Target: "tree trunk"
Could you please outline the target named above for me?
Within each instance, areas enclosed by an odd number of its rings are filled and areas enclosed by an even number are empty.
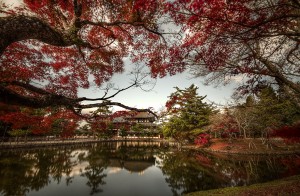
[[[20,16],[0,17],[0,57],[7,47],[14,42],[31,39],[35,39],[48,44],[56,46],[69,46],[73,44],[66,40],[62,33],[56,30],[49,25],[38,18],[29,16],[19,15]]]

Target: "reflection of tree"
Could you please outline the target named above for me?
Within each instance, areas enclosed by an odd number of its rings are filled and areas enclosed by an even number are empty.
[[[101,185],[105,185],[106,184],[104,180],[104,179],[107,175],[103,173],[109,164],[108,153],[98,148],[92,148],[89,153],[85,159],[85,160],[89,162],[89,166],[86,167],[84,172],[80,175],[83,176],[87,177],[88,181],[86,184],[91,188],[91,190],[90,194],[92,195],[96,193],[104,191],[100,188]]]
[[[55,151],[47,150],[49,151],[39,151],[35,154],[33,154],[33,155],[36,160],[36,161],[33,167],[34,173],[31,180],[31,188],[37,191],[44,187],[44,186],[48,185],[50,181],[49,177],[51,168],[50,168],[52,164],[48,164],[53,162],[51,161],[50,161],[55,154]]]
[[[194,154],[189,152],[176,152],[172,153],[167,153],[161,154],[160,158],[164,161],[160,166],[163,173],[166,177],[166,181],[170,186],[174,195],[179,195],[182,193],[186,193],[195,191],[200,190],[204,190],[208,189],[217,188],[220,183],[221,183],[219,179],[214,178],[204,167],[201,167],[194,157]]]
[[[131,142],[127,143],[127,142],[123,143],[119,146],[115,143],[109,142],[111,143],[100,143],[90,149],[88,155],[82,154],[78,154],[79,161],[87,161],[89,164],[84,170],[81,175],[88,179],[87,185],[91,188],[90,194],[92,195],[99,192],[102,192],[101,186],[105,185],[104,179],[107,175],[103,171],[110,165],[112,160],[119,162],[119,166],[123,168],[126,164],[134,162],[136,168],[138,163],[144,163],[143,167],[147,161],[152,161],[154,164],[154,156],[153,158],[154,151],[158,147],[150,146],[145,146],[139,145],[134,144],[134,146],[130,146]],[[146,161],[144,162],[138,162],[140,161]]]
[[[48,160],[52,163],[51,165],[51,169],[50,171],[53,179],[58,183],[60,183],[63,172],[67,177],[66,180],[66,184],[68,185],[71,181],[69,175],[72,170],[72,168],[76,165],[76,161],[71,161],[72,155],[71,156],[72,149],[64,148],[65,149],[58,150],[54,155],[51,160]]]
[[[25,195],[30,190],[34,190],[38,191],[50,183],[50,176],[53,176],[54,181],[59,183],[64,173],[67,175],[66,181],[67,185],[71,182],[71,177],[68,175],[72,169],[74,163],[71,159],[71,149],[67,150],[56,149],[46,150],[46,149],[42,151],[41,150],[33,151],[25,151],[1,152],[0,167],[0,193],[4,195]]]
[[[84,176],[88,178],[87,186],[91,187],[91,191],[90,193],[92,196],[95,192],[96,193],[104,191],[98,186],[106,184],[103,180],[107,175],[102,173],[105,168],[101,167],[103,166],[93,165],[91,165],[87,167],[86,166],[84,174],[81,176]]]
[[[285,160],[281,157],[244,156],[218,156],[205,153],[189,151],[185,151],[183,152],[166,152],[159,155],[160,160],[157,164],[161,169],[166,178],[166,181],[171,188],[174,195],[191,192],[198,190],[206,190],[219,187],[232,186],[241,186],[273,180],[279,177],[281,173],[285,173],[286,168],[280,164],[279,160]],[[290,161],[295,160],[295,157],[285,158]],[[297,171],[299,174],[299,169]]]
[[[21,152],[21,155],[17,156],[12,156],[11,153],[1,152],[0,167],[0,194],[3,195],[24,195],[29,191],[30,183],[32,176],[33,171],[31,169],[35,162],[35,161],[32,157],[24,156]]]
[[[299,173],[300,158],[296,156],[281,157],[251,156],[236,156],[214,155],[197,151],[180,151],[171,152],[167,149],[158,148],[157,146],[145,146],[141,143],[131,143],[127,142],[119,146],[115,143],[100,143],[92,147],[85,151],[80,150],[76,151],[71,147],[67,147],[51,149],[35,150],[0,151],[0,195],[24,195],[31,190],[38,191],[52,182],[60,183],[64,179],[67,186],[71,183],[73,178],[71,174],[77,164],[88,164],[82,172],[81,176],[85,177],[90,188],[90,195],[103,191],[106,176],[105,169],[109,166],[119,167],[134,171],[140,171],[153,163],[156,155],[156,164],[162,171],[174,195],[200,190],[205,190],[219,187],[248,185],[254,183],[258,183],[275,179],[284,175],[291,175]]]
[[[285,170],[277,163],[279,158],[275,158],[256,156],[247,156],[241,157],[235,156],[233,157],[214,157],[213,162],[214,162],[213,166],[213,170],[220,175],[223,175],[227,182],[231,182],[227,186],[241,186],[268,181],[278,178],[279,174]]]

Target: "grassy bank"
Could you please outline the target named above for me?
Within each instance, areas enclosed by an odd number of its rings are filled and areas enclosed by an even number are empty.
[[[265,183],[258,184],[254,184],[249,186],[239,187],[231,187],[211,190],[205,191],[201,191],[187,194],[186,196],[215,196],[219,195],[226,196],[247,196],[251,195],[260,196],[267,196],[280,195],[284,196],[291,195],[295,195],[295,196],[300,194],[300,175],[295,175],[297,176],[294,176],[278,180]]]
[[[208,147],[202,148],[203,149],[207,151],[214,152],[226,153],[231,154],[263,154],[261,155],[270,154],[289,154],[300,153],[300,144],[298,143],[292,143],[288,144],[286,143],[282,140],[271,140],[267,142],[262,142],[262,140],[260,139],[234,139],[230,141],[227,139],[213,139],[212,138],[211,143]]]

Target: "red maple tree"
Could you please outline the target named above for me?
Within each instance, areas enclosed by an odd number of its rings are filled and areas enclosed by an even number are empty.
[[[47,110],[34,109],[26,107],[18,108],[9,111],[8,110],[0,115],[0,121],[4,122],[7,125],[13,130],[27,130],[29,134],[34,135],[49,135],[49,134],[61,136],[66,137],[73,135],[76,128],[78,124],[81,119],[78,115],[75,115],[72,111],[64,109],[45,109]],[[52,133],[55,131],[60,133]],[[59,127],[59,131],[57,130]]]
[[[299,64],[300,51],[299,46],[300,36],[299,32],[300,16],[299,12],[300,6],[299,1],[291,0],[266,1],[252,0],[177,0],[167,3],[166,7],[176,24],[181,27],[182,33],[184,37],[181,43],[179,43],[171,49],[171,58],[172,66],[180,68],[190,68],[193,74],[197,77],[204,76],[207,78],[206,82],[227,83],[234,77],[239,76],[245,77],[237,90],[243,94],[259,90],[263,85],[275,85],[289,96],[300,109],[300,86],[298,82],[300,73]]]
[[[84,97],[78,97],[78,89],[82,88],[87,89],[94,85],[98,88],[111,78],[113,74],[122,72],[124,68],[124,58],[129,57],[133,63],[143,62],[151,68],[152,76],[159,76],[168,46],[165,32],[159,27],[159,23],[164,22],[163,1],[155,0],[136,0],[132,1],[122,0],[96,1],[84,0],[23,0],[24,6],[13,10],[2,2],[0,12],[5,15],[0,18],[0,100],[1,104],[15,105],[28,108],[21,112],[21,108],[1,114],[1,121],[12,125],[12,128],[22,128],[29,127],[33,134],[48,133],[53,125],[64,126],[65,133],[60,133],[67,136],[71,134],[70,130],[75,128],[77,120],[69,111],[81,115],[82,109],[115,105],[131,110],[153,112],[149,109],[140,109],[127,106],[121,103],[110,101],[113,97],[123,91],[133,87],[140,87],[144,82],[144,76],[135,75],[134,81],[126,87],[118,89],[110,94],[109,88],[105,88],[102,97],[92,99]],[[31,108],[44,108],[47,112],[42,116],[33,115]],[[64,107],[59,112],[55,112],[57,107]],[[59,119],[65,119],[66,123],[58,122]],[[91,101],[95,103],[85,104],[84,101]]]
[[[105,82],[109,80],[113,74],[122,72],[124,68],[124,58],[129,56],[133,63],[143,62],[150,67],[153,76],[158,76],[165,60],[168,45],[165,33],[158,25],[164,21],[163,1],[157,0],[136,0],[132,1],[122,0],[96,1],[84,0],[24,0],[24,6],[15,10],[10,10],[4,3],[0,11],[6,15],[0,18],[0,60],[1,64],[0,93],[0,101],[4,103],[39,108],[51,106],[62,106],[75,112],[88,108],[109,105],[116,105],[128,109],[139,110],[109,100],[122,91],[132,87],[139,87],[143,82],[140,77],[135,77],[134,81],[126,87],[120,89],[110,95],[107,90],[102,97],[92,99],[77,96],[79,88],[88,88],[92,86],[100,87]],[[82,104],[83,101],[97,101],[97,104]],[[138,111],[151,111],[147,109]]]

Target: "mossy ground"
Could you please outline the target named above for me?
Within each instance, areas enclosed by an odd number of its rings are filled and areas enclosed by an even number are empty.
[[[205,191],[201,191],[187,194],[186,196],[220,196],[218,195],[227,196],[247,196],[251,195],[256,196],[274,196],[272,195],[281,196],[294,196],[300,195],[300,175],[295,175],[297,176],[294,176],[278,180],[265,183],[258,184],[254,184],[249,186],[237,187],[231,187],[211,190]]]

